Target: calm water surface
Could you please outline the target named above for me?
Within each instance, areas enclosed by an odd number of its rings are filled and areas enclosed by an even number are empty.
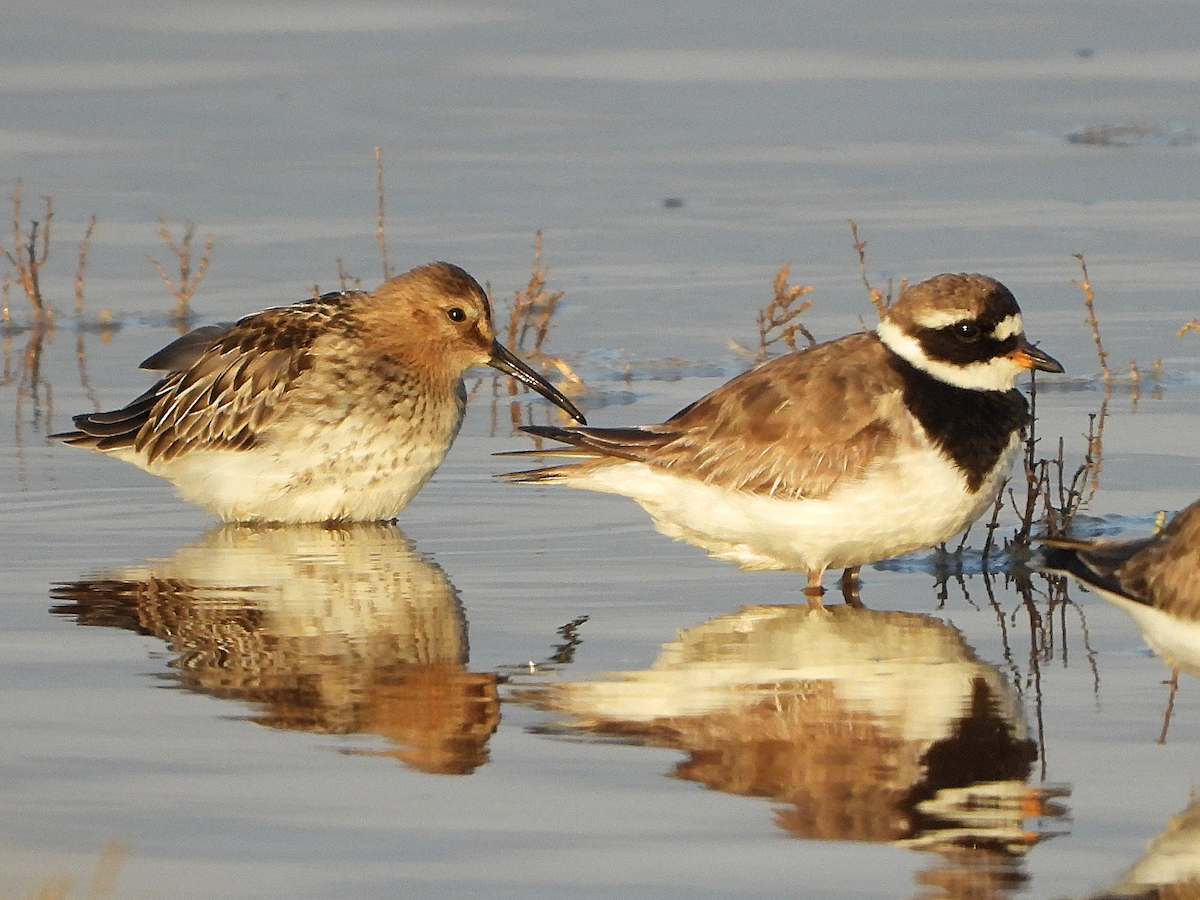
[[[14,285],[0,396],[0,559],[0,895],[27,899],[67,878],[80,898],[97,872],[116,871],[111,898],[544,897],[1060,897],[1143,890],[1195,876],[1200,853],[1192,791],[1200,771],[1200,684],[1182,675],[1164,742],[1169,673],[1126,616],[1093,595],[981,572],[970,554],[959,578],[927,554],[865,571],[864,611],[806,612],[794,574],[743,572],[657,534],[640,508],[621,498],[502,485],[491,477],[513,465],[490,454],[529,446],[512,421],[546,421],[545,404],[497,399],[490,376],[478,382],[463,436],[396,528],[222,529],[140,471],[48,442],[73,412],[122,403],[148,383],[134,365],[174,336],[168,294],[146,256],[169,262],[155,219],[213,234],[217,250],[193,303],[199,321],[217,321],[337,285],[337,259],[368,287],[380,280],[373,148],[383,148],[390,262],[398,270],[441,257],[465,266],[504,299],[528,280],[534,232],[542,228],[551,289],[565,292],[550,344],[583,374],[590,420],[601,425],[659,421],[745,366],[728,341],[750,344],[775,271],[791,260],[793,282],[815,285],[807,326],[825,340],[871,320],[846,219],[858,221],[873,284],[969,269],[1000,277],[1024,304],[1028,333],[1068,367],[1038,393],[1044,455],[1063,437],[1070,470],[1103,395],[1072,254],[1085,252],[1111,364],[1123,378],[1135,359],[1144,379],[1116,386],[1105,419],[1103,467],[1087,524],[1097,530],[1142,532],[1200,495],[1200,334],[1175,335],[1197,313],[1199,9],[1190,3],[832,3],[811,11],[780,3],[182,4],[58,2],[8,11],[0,45],[0,175],[24,179],[23,221],[44,217],[41,195],[53,196],[53,244],[41,280],[59,313],[53,330],[35,331]],[[83,317],[74,317],[75,248],[92,213],[99,219],[88,257]]]

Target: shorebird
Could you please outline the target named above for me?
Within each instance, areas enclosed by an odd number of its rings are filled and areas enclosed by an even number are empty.
[[[410,502],[443,460],[463,421],[466,398],[462,377],[467,369],[484,363],[527,384],[581,423],[584,417],[568,399],[496,340],[491,308],[483,288],[461,268],[440,261],[395,277],[374,291],[341,291],[249,315],[234,324],[201,326],[151,356],[140,366],[168,374],[121,410],[74,416],[75,430],[55,437],[121,459],[174,483],[180,495],[226,521],[300,523],[326,521],[374,521],[392,518]]]
[[[937,545],[967,527],[992,504],[1017,453],[1029,415],[1027,400],[1013,385],[1024,371],[1062,372],[1061,364],[1026,341],[1019,306],[1007,287],[981,274],[942,274],[905,290],[884,313],[874,331],[855,334],[768,361],[733,379],[661,424],[619,428],[527,426],[525,432],[571,445],[557,450],[518,451],[522,454],[582,458],[580,462],[503,475],[515,483],[554,483],[632,497],[651,514],[659,530],[747,568],[797,570],[807,574],[806,594],[818,604],[826,568],[844,568],[843,592],[853,595],[861,565]]]
[[[1120,541],[1057,538],[1044,540],[1039,568],[1068,575],[1132,616],[1148,646],[1172,669],[1171,696],[1159,742],[1164,741],[1180,670],[1185,670],[1200,677],[1200,500],[1178,513],[1156,536]]]

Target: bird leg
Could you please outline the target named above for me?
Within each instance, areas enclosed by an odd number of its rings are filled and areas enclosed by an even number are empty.
[[[860,566],[855,566],[844,569],[840,582],[843,598],[847,605],[857,608],[863,607],[860,595],[860,585],[859,578]]]
[[[822,595],[824,594],[825,590],[822,585],[822,581],[823,569],[809,570],[807,583],[804,591],[811,609],[823,609]]]
[[[1159,737],[1157,743],[1161,744],[1165,744],[1167,733],[1172,715],[1174,702],[1178,684],[1179,668],[1175,667],[1172,672],[1172,677],[1168,683],[1170,684],[1170,691],[1166,710],[1164,716],[1163,726]]]

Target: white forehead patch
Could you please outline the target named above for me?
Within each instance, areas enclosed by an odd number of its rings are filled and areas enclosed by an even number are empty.
[[[1020,314],[1015,313],[1008,316],[999,323],[991,332],[991,337],[998,341],[1003,341],[1009,338],[1023,333],[1023,323]]]
[[[918,327],[927,329],[936,330],[962,322],[971,320],[972,316],[966,310],[925,310],[914,316],[914,321]]]
[[[935,330],[965,322],[971,321],[972,316],[964,310],[930,310],[913,318],[918,327]],[[990,333],[990,337],[997,341],[1003,341],[1009,338],[1023,333],[1023,322],[1019,313],[1014,313],[1002,319]]]

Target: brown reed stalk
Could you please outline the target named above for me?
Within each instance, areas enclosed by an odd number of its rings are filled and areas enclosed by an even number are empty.
[[[336,260],[340,289],[344,293],[350,290],[361,291],[362,287],[361,283],[361,279],[351,276],[344,267],[342,259],[339,256]]]
[[[759,311],[757,319],[759,334],[759,347],[757,357],[760,361],[766,358],[770,346],[782,340],[791,351],[797,350],[795,335],[799,332],[806,338],[810,346],[817,342],[802,322],[792,320],[813,306],[813,300],[808,300],[798,306],[792,307],[796,300],[814,290],[813,286],[789,286],[790,263],[786,263],[781,267],[773,282],[774,296],[767,306]]]
[[[542,262],[542,232],[539,228],[535,235],[533,266],[529,283],[522,289],[515,292],[507,327],[507,346],[515,352],[525,351],[536,355],[542,353],[542,346],[548,335],[555,309],[563,295],[562,291],[548,293],[546,289],[548,271]],[[532,347],[526,348],[526,339],[532,331],[534,338]]]
[[[45,215],[42,222],[32,221],[28,233],[23,233],[21,227],[21,213],[23,181],[17,178],[13,196],[13,209],[12,226],[13,244],[11,249],[0,246],[0,251],[10,262],[32,307],[35,318],[40,319],[48,317],[51,313],[42,295],[39,278],[40,270],[48,258],[53,214],[51,197],[44,195]]]
[[[384,280],[386,281],[394,276],[388,261],[386,244],[384,210],[384,193],[383,170],[381,158],[381,148],[377,146],[375,150],[378,204],[377,215],[377,239],[380,249]]]
[[[894,291],[895,287],[889,278],[887,293],[881,291],[870,284],[865,265],[865,250],[868,242],[859,239],[857,224],[854,220],[848,220],[853,243],[852,245],[858,254],[860,274],[870,300],[881,316],[893,302],[895,294],[902,293],[907,286],[907,279],[901,279],[898,291]]]
[[[90,242],[98,219],[93,215],[90,220],[80,245],[78,264],[74,283],[75,301],[75,315],[81,314],[84,302],[83,286],[84,282],[84,275]]]
[[[1030,397],[1030,425],[1027,433],[1024,458],[1026,493],[1022,509],[1013,501],[1020,523],[1012,541],[1017,546],[1028,547],[1037,518],[1036,511],[1039,503],[1044,511],[1042,521],[1045,534],[1052,537],[1068,534],[1074,518],[1080,510],[1089,504],[1097,492],[1103,464],[1103,433],[1112,386],[1095,310],[1094,299],[1083,254],[1075,254],[1082,268],[1082,279],[1073,283],[1082,290],[1095,345],[1104,375],[1105,391],[1099,410],[1089,415],[1085,452],[1082,461],[1068,478],[1063,438],[1059,438],[1056,456],[1049,459],[1036,457],[1036,378],[1032,382]]]
[[[1085,260],[1082,253],[1072,255],[1081,263],[1082,280],[1072,282],[1084,292],[1085,304],[1089,317],[1084,321],[1091,326],[1093,337],[1103,376],[1106,383],[1111,381],[1111,373],[1107,364],[1107,354],[1103,347],[1094,306],[1094,294],[1090,284]]]
[[[174,283],[159,262],[152,257],[148,257],[159,273],[170,292],[176,299],[175,317],[182,319],[189,314],[189,303],[205,273],[209,263],[215,240],[211,234],[206,236],[205,249],[194,271],[192,265],[192,250],[191,245],[195,235],[195,224],[185,221],[184,232],[177,244],[166,223],[164,214],[160,213],[158,217],[159,227],[158,233],[163,239],[177,259],[179,266],[179,282]]]

